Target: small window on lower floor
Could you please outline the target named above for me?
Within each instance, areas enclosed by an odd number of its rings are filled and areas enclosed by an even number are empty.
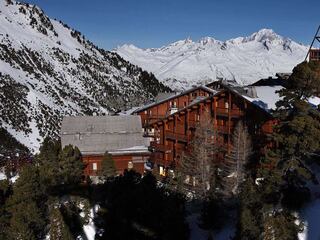
[[[97,163],[93,163],[92,165],[92,169],[96,171],[97,169]]]
[[[159,172],[160,176],[165,176],[165,172],[163,167],[161,165],[159,168]]]

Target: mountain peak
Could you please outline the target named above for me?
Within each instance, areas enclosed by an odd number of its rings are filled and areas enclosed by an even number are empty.
[[[224,79],[235,80],[240,84],[250,84],[262,78],[273,76],[278,72],[290,72],[299,63],[304,60],[308,47],[281,36],[276,33],[271,29],[262,29],[246,37],[239,37],[222,42],[211,37],[205,37],[196,42],[181,40],[163,47],[150,50],[137,49],[136,51],[129,51],[120,48],[116,51],[127,60],[146,69],[147,70],[154,73],[157,78],[176,89],[185,89],[193,85],[222,78]]]
[[[262,42],[266,41],[266,40],[271,42],[275,40],[283,40],[284,38],[276,33],[271,29],[265,29],[266,28],[259,30],[260,31],[254,33],[248,37],[245,38],[245,41],[253,41]]]
[[[206,37],[202,38],[197,42],[203,45],[211,44],[216,43],[221,43],[221,41],[214,39],[216,38],[209,37]]]

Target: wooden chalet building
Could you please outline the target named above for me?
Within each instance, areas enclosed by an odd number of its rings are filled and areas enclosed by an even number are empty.
[[[172,169],[177,165],[183,152],[187,150],[198,122],[205,116],[210,116],[217,134],[217,141],[222,148],[222,152],[228,153],[231,148],[231,140],[233,131],[238,121],[242,121],[246,124],[253,139],[254,148],[259,150],[261,154],[268,144],[267,136],[272,133],[273,126],[276,122],[270,111],[275,108],[275,102],[279,100],[279,95],[275,92],[284,87],[282,85],[262,86],[251,86],[243,87],[231,85],[221,81],[217,81],[204,87],[193,88],[185,92],[142,107],[134,111],[133,114],[140,115],[143,120],[146,136],[151,138],[150,148],[151,154],[151,160],[158,169],[161,174],[165,174],[165,169]],[[172,111],[173,107],[177,108]]]
[[[217,92],[211,88],[204,86],[198,86],[178,94],[174,93],[169,94],[166,98],[156,98],[156,101],[141,107],[132,112],[133,115],[140,115],[142,120],[142,125],[145,130],[144,135],[147,137],[154,137],[154,129],[149,127],[153,125],[152,123],[164,118],[188,106],[193,102],[207,97]]]
[[[309,54],[309,61],[320,61],[320,49],[316,48],[312,49],[310,49]]]
[[[143,137],[143,133],[140,116],[135,116],[130,115],[126,116],[88,116],[64,117],[61,128],[61,139],[62,147],[70,144],[78,147],[81,152],[83,161],[86,166],[84,172],[84,176],[96,176],[100,175],[101,169],[101,162],[105,153],[107,152],[112,155],[118,173],[122,173],[124,169],[130,169],[132,168],[141,173],[143,173],[145,168],[145,163],[149,160],[150,154],[148,150],[149,143],[148,139]]]

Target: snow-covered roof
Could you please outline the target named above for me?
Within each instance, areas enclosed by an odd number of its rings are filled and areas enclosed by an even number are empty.
[[[252,97],[244,94],[242,94],[242,96],[251,102],[269,112],[276,109],[276,103],[283,98],[276,92],[278,91],[284,88],[285,87],[279,86],[255,86],[253,87],[255,90],[257,95],[256,97]],[[309,103],[314,106],[318,106],[320,103],[320,98],[318,97],[312,97],[308,99]]]
[[[281,98],[277,92],[284,88],[281,86],[256,86],[252,88],[254,88],[256,92],[256,97],[252,97],[244,94],[241,94],[244,98],[256,105],[260,107],[269,112],[271,110],[275,110],[276,108],[276,102],[282,99]]]
[[[94,154],[102,154],[107,151],[111,153],[129,153],[146,152],[149,144],[149,140],[143,137],[143,132],[142,128],[141,117],[137,115],[124,115],[122,116],[90,116],[68,117],[64,117],[61,128],[61,142],[63,147],[70,144],[78,147],[83,155]]]
[[[148,153],[148,151],[149,153],[148,146],[143,145],[141,146],[135,146],[128,148],[120,149],[113,151],[109,151],[110,154],[115,155],[135,153]]]

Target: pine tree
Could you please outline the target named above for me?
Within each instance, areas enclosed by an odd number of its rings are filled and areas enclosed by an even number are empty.
[[[39,239],[43,238],[44,234],[45,226],[45,214],[46,210],[45,205],[46,198],[44,196],[42,188],[40,184],[40,179],[38,170],[35,166],[27,165],[23,169],[20,173],[20,175],[13,188],[13,195],[9,198],[7,206],[11,217],[10,220],[9,234],[12,239],[24,239],[28,240],[35,239]]]
[[[84,165],[81,159],[81,154],[78,148],[70,145],[64,147],[64,148],[59,156],[59,176],[62,184],[67,185],[72,185],[80,183],[82,180]]]
[[[60,181],[59,172],[59,156],[61,153],[61,142],[56,140],[53,140],[49,138],[45,138],[43,142],[41,147],[40,148],[40,153],[36,156],[36,160],[39,165],[39,171],[42,184],[47,188],[53,187],[59,185]]]
[[[275,210],[265,215],[264,223],[263,240],[271,240],[275,239],[280,240],[298,240],[298,233],[302,231],[303,229],[303,225],[297,223],[297,218],[291,213],[285,210]]]
[[[275,132],[274,138],[279,145],[278,150],[280,150],[282,156],[287,159],[300,159],[320,149],[320,114],[317,108],[313,107],[308,101],[309,98],[320,92],[320,62],[304,62],[295,67],[291,76],[288,81],[287,87],[278,93],[284,98],[277,103],[277,108],[274,115],[280,120]]]
[[[263,230],[263,197],[261,196],[261,192],[254,183],[252,179],[248,178],[243,184],[241,191],[239,195],[239,214],[236,235],[236,239],[251,240],[261,239],[261,237]]]
[[[0,183],[0,239],[2,239],[4,240],[8,238],[8,234],[9,220],[10,220],[8,212],[6,208],[6,203],[9,197],[12,193],[11,187],[9,181],[7,180],[1,180]]]
[[[224,194],[228,196],[232,194],[237,195],[240,191],[240,187],[241,183],[245,180],[246,172],[246,165],[248,164],[249,160],[252,150],[252,146],[251,139],[246,126],[240,121],[236,126],[234,131],[232,135],[232,145],[230,154],[227,155],[224,163],[223,172],[222,182]]]
[[[295,67],[291,76],[288,81],[287,87],[279,92],[283,99],[277,103],[277,108],[274,115],[279,119],[279,124],[276,126],[273,138],[276,145],[274,152],[275,160],[275,166],[282,176],[281,180],[278,184],[282,187],[282,193],[295,191],[299,196],[299,192],[304,194],[306,182],[310,180],[313,176],[312,170],[308,167],[307,160],[312,157],[314,153],[320,150],[320,111],[309,103],[309,98],[319,93],[320,73],[320,62],[304,62]]]
[[[55,206],[50,212],[50,229],[49,233],[50,239],[59,240],[73,240],[74,238],[71,233],[69,228],[65,223],[62,215],[58,206]]]
[[[102,165],[102,174],[101,174],[104,178],[108,179],[109,178],[115,177],[117,174],[117,173],[114,161],[112,157],[112,155],[107,152],[106,152],[103,157],[101,165]]]

